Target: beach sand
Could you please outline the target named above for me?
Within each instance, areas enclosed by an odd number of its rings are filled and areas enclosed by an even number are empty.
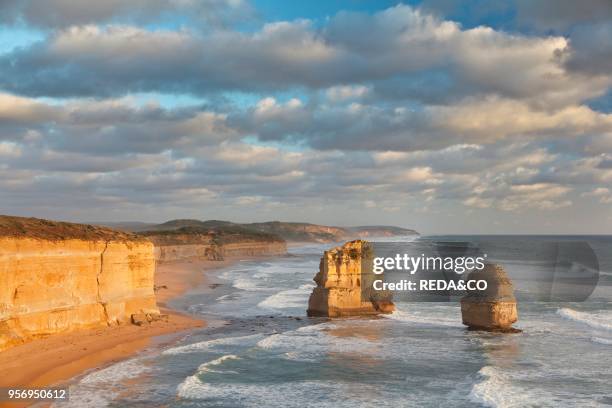
[[[126,324],[114,327],[103,327],[54,335],[34,340],[7,350],[0,353],[0,387],[46,387],[59,384],[92,369],[105,366],[133,355],[147,348],[165,342],[171,341],[173,336],[166,337],[162,341],[158,336],[176,334],[188,329],[205,326],[205,322],[166,308],[168,301],[183,294],[190,289],[207,284],[206,272],[230,265],[233,260],[224,261],[185,261],[162,264],[157,266],[155,280],[157,302],[161,312],[169,315],[168,321],[157,321],[145,326]],[[13,407],[26,406],[32,403],[0,403],[0,407]]]

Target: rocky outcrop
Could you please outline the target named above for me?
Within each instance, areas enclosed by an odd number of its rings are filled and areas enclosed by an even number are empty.
[[[517,303],[514,296],[513,285],[511,281],[502,267],[497,265],[488,264],[481,270],[476,270],[470,273],[467,277],[468,280],[485,280],[488,288],[484,291],[471,291],[461,299],[461,307],[463,324],[475,330],[515,332],[520,330],[510,327],[518,320],[517,307]]]
[[[154,277],[155,263],[152,243],[143,238],[98,227],[25,218],[0,216],[0,350],[30,338],[82,328],[129,322],[133,314],[158,314],[154,293]]]
[[[335,317],[378,314],[383,313],[391,313],[395,308],[388,295],[370,290],[372,280],[374,276],[362,273],[362,265],[365,265],[371,255],[371,251],[367,242],[360,240],[355,240],[347,243],[340,247],[325,252],[320,262],[320,268],[314,279],[317,285],[310,296],[307,312],[309,316],[320,316]]]

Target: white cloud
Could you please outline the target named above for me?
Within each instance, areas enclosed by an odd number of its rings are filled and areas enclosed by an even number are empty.
[[[10,142],[0,142],[0,156],[9,157],[17,157],[21,156],[22,152],[21,148],[18,144]]]
[[[442,20],[403,4],[371,15],[356,13],[341,13],[329,19],[320,27],[307,20],[283,21],[264,24],[259,30],[248,32],[219,29],[202,33],[195,30],[148,30],[137,26],[109,25],[102,28],[91,24],[66,28],[52,35],[44,42],[27,49],[20,49],[0,59],[0,68],[6,89],[32,95],[101,95],[146,91],[180,91],[204,95],[226,89],[257,90],[282,90],[292,87],[329,89],[329,97],[344,99],[366,96],[373,83],[377,95],[384,96],[385,81],[424,81],[429,71],[442,71],[454,85],[449,91],[444,82],[431,81],[416,89],[390,86],[402,98],[419,99],[424,92],[447,93],[445,100],[492,95],[504,98],[528,101],[541,109],[576,105],[587,99],[602,95],[612,82],[610,75],[584,75],[567,69],[563,57],[572,53],[572,45],[562,36],[539,37],[505,33],[486,27],[463,29],[455,22]]]
[[[458,223],[475,208],[506,217],[499,225],[507,225],[524,214],[570,214],[578,208],[611,203],[612,161],[612,114],[594,109],[592,101],[610,89],[609,51],[602,40],[609,32],[608,22],[578,29],[566,36],[510,33],[482,26],[467,28],[403,4],[374,14],[343,12],[319,22],[305,20],[270,22],[243,31],[215,22],[197,13],[215,9],[214,19],[225,20],[223,13],[245,6],[243,2],[154,0],[158,15],[144,15],[134,2],[109,2],[86,9],[77,5],[62,15],[42,15],[53,4],[61,9],[71,2],[52,0],[37,11],[19,6],[1,17],[5,22],[19,15],[28,23],[53,28],[41,42],[0,55],[0,172],[1,206],[8,209],[37,208],[43,201],[69,212],[112,206],[114,211],[179,214],[196,207],[243,215],[245,206],[253,207],[253,216],[333,214],[343,219],[366,214],[393,221],[419,222],[414,213],[446,214]],[[153,100],[145,104],[130,94],[189,95],[196,103],[171,109]],[[156,28],[170,25],[141,24],[155,20],[167,10],[178,13],[193,11],[180,29]]]
[[[600,203],[605,204],[612,204],[612,191],[608,188],[603,187],[599,187],[590,192],[584,193],[581,195],[584,197],[593,197],[599,200]]]
[[[572,190],[569,187],[551,184],[539,183],[540,184],[511,186],[507,195],[500,200],[498,204],[500,209],[507,211],[512,211],[521,210],[527,208],[533,208],[543,210],[552,210],[561,208],[571,206],[573,202],[563,197]]]
[[[327,90],[326,94],[329,100],[333,102],[339,102],[353,99],[357,99],[365,97],[370,91],[370,88],[366,86],[360,85],[351,86],[345,85],[343,86],[341,85],[332,87]]]

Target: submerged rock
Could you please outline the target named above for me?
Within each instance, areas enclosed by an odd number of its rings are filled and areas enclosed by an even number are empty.
[[[319,271],[314,279],[317,285],[310,296],[307,314],[311,316],[339,317],[348,316],[369,315],[394,312],[395,308],[388,295],[370,290],[372,277],[362,274],[362,266],[371,261],[371,250],[369,244],[361,239],[347,243],[342,246],[325,252],[321,259]]]
[[[498,265],[488,264],[481,270],[476,270],[469,274],[467,280],[483,280],[487,281],[487,289],[484,291],[471,291],[461,299],[461,308],[463,324],[474,330],[498,331],[507,332],[520,332],[520,330],[511,327],[518,319],[517,306],[516,298],[514,296],[513,284],[502,267]]]

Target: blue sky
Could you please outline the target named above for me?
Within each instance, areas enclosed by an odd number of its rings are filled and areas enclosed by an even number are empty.
[[[407,2],[367,1],[292,2],[232,0],[180,1],[176,0],[85,2],[7,0],[0,7],[0,206],[5,213],[82,221],[160,220],[189,217],[255,221],[275,219],[344,225],[367,224],[396,224],[434,233],[607,233],[612,228],[612,43],[612,6],[605,0],[593,0],[586,5],[568,0],[513,0],[504,2],[437,0]]]
[[[265,19],[269,21],[288,20],[302,19],[323,20],[336,14],[341,11],[347,11],[373,13],[402,3],[397,1],[378,0],[354,0],[332,1],[292,2],[281,2],[273,0],[259,0],[254,2],[254,6]],[[413,4],[416,2],[405,2],[405,4]]]
[[[44,36],[39,30],[30,27],[16,26],[2,26],[0,29],[0,53],[6,53],[18,47],[26,47],[37,41],[43,40]]]

